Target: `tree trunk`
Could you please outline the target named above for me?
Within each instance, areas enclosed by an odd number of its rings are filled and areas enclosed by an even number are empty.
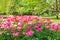
[[[58,14],[58,0],[56,0],[56,18],[59,19]]]
[[[56,12],[56,18],[59,19],[58,14],[58,12]]]

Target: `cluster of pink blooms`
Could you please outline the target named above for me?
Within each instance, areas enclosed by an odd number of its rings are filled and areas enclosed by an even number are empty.
[[[15,36],[16,37],[21,35],[21,30],[23,35],[32,36],[34,35],[34,31],[33,28],[35,28],[40,34],[43,30],[43,25],[45,25],[45,28],[51,30],[49,31],[53,31],[58,30],[56,31],[60,32],[60,24],[56,25],[55,23],[54,25],[52,20],[50,20],[50,18],[41,17],[35,16],[13,16],[5,18],[1,16],[0,17],[0,29],[3,29],[3,30],[0,30],[2,34],[3,33],[5,32],[3,31],[6,31],[11,30],[14,37]],[[49,26],[50,25],[52,26]]]

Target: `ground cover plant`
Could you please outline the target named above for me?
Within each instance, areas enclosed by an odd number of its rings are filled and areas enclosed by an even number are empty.
[[[0,16],[0,40],[60,40],[59,36],[60,38],[60,23],[56,24],[54,24],[53,20],[52,20],[49,18],[44,17],[32,16],[12,16],[4,18],[3,16]]]

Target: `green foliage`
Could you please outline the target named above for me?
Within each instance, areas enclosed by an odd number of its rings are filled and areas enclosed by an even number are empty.
[[[41,15],[49,13],[52,14],[49,12],[53,12],[51,10],[51,6],[54,5],[54,8],[56,4],[55,4],[53,0],[0,0],[0,14],[4,14],[4,13],[8,15],[33,15],[31,14],[37,15]],[[48,11],[48,12],[45,11],[49,10]]]

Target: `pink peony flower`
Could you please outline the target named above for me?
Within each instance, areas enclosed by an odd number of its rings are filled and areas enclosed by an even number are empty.
[[[57,24],[60,25],[60,23]]]
[[[10,29],[11,27],[7,25],[5,25],[3,26],[4,30]]]
[[[57,25],[60,30],[60,23]]]
[[[41,28],[42,24],[43,23],[38,23],[37,27],[38,26],[40,26]]]
[[[25,17],[24,19],[23,17],[22,22],[26,22],[27,21]]]
[[[17,32],[12,35],[15,37],[16,37],[20,35],[20,32]]]
[[[19,27],[16,29],[21,30],[22,30],[22,27]]]
[[[30,31],[25,34],[28,36],[33,36],[34,32],[35,31],[30,30]]]
[[[28,24],[32,24],[32,21],[28,21]]]
[[[52,25],[52,28],[56,30],[58,29],[58,26],[56,25]]]
[[[2,27],[2,24],[0,24],[0,27]]]
[[[54,31],[54,30],[51,26],[50,31]]]
[[[11,24],[11,22],[6,22],[6,23],[9,27]]]
[[[51,20],[46,23],[48,24],[52,24],[54,22]]]
[[[20,24],[19,27],[23,27],[24,25],[25,24]]]
[[[50,21],[50,18],[47,18],[48,21]]]
[[[49,26],[45,26],[45,28],[49,29],[51,27]]]
[[[58,26],[58,29],[60,29],[60,26]]]
[[[38,33],[39,32],[42,32],[42,28],[37,28]]]
[[[44,21],[45,24],[52,24],[54,22],[51,20],[47,21]]]

